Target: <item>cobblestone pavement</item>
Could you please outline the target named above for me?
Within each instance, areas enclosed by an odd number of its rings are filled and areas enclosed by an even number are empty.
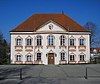
[[[84,84],[100,84],[100,64],[88,64],[84,65],[0,65],[0,84],[81,84],[79,83]],[[20,70],[22,70],[22,80],[20,80]],[[86,67],[87,69],[87,79],[85,79],[86,73]]]

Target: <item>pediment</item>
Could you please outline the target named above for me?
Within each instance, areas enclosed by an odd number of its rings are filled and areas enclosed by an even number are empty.
[[[51,20],[47,22],[40,26],[38,30],[35,32],[66,32],[66,29],[62,27],[62,26]]]

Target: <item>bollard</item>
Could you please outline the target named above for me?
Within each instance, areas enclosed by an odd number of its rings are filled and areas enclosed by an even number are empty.
[[[20,69],[20,80],[22,80],[22,69]]]
[[[85,79],[88,79],[87,74],[87,66],[86,68],[86,72]]]

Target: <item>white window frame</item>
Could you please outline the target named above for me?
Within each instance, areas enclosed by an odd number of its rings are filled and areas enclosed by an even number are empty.
[[[61,59],[61,60],[65,60],[65,53],[63,52],[60,53]]]
[[[53,35],[49,35],[48,38],[48,46],[54,46],[54,36]]]
[[[75,45],[75,41],[74,43],[75,39],[74,38],[70,38],[70,46],[74,46]]]
[[[27,38],[26,41],[26,46],[32,46],[32,39],[31,38]]]
[[[80,54],[80,61],[85,61],[85,55],[84,54]]]
[[[84,46],[85,44],[85,39],[84,38],[80,38],[79,43],[80,46]]]
[[[21,38],[17,38],[16,41],[16,46],[22,46],[22,39]]]
[[[61,35],[63,36],[60,36],[60,44],[61,46],[65,46],[65,36]]]
[[[74,54],[70,54],[70,61],[75,61],[75,55]]]
[[[22,56],[20,55],[16,55],[16,61],[21,61],[22,60]]]
[[[42,46],[42,36],[38,35],[36,38],[36,42],[37,40],[36,44],[37,42],[37,46]]]
[[[26,58],[27,61],[32,61],[32,55],[27,55]]]
[[[41,55],[43,55],[39,52],[38,54],[37,52],[37,60],[40,61],[41,61]]]

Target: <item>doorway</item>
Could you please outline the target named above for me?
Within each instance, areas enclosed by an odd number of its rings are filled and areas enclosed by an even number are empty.
[[[48,64],[54,64],[54,53],[48,53]]]

